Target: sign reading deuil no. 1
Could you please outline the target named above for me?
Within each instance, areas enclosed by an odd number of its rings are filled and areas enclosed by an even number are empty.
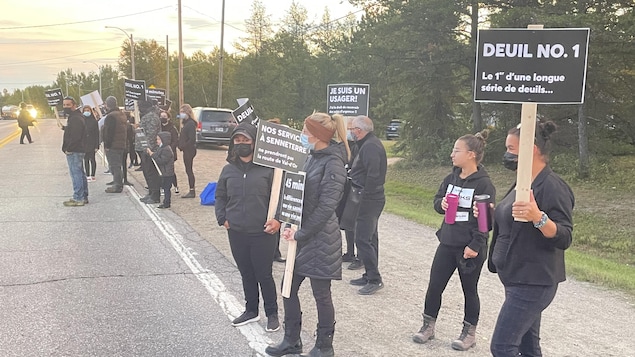
[[[559,104],[570,104],[583,103],[585,88],[589,31],[588,27],[578,29],[491,29],[478,31],[477,52],[475,75],[474,100],[478,102],[493,102]]]
[[[336,114],[341,114],[345,116],[355,116],[362,115],[367,116],[369,108],[369,96],[370,84],[329,84],[327,87],[327,112],[329,115]]]
[[[56,89],[46,90],[45,92],[45,96],[47,100],[48,106],[52,107],[56,106],[62,103],[63,97],[62,89],[58,88]]]
[[[137,101],[140,100],[146,100],[146,85],[144,80],[137,80],[125,79],[124,84],[125,99],[135,100]]]
[[[280,202],[280,220],[283,222],[298,226],[300,229],[302,217],[305,177],[305,173],[301,172],[295,173],[286,171],[284,174],[282,190]]]
[[[301,170],[308,155],[307,150],[301,143],[300,138],[301,131],[281,125],[264,121],[259,121],[257,137],[255,144],[253,162],[260,165],[275,168],[279,168],[286,171],[297,172]]]

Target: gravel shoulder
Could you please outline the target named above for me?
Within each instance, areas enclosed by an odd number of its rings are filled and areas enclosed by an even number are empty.
[[[337,320],[334,347],[338,356],[456,356],[461,353],[476,356],[489,356],[489,342],[504,295],[503,288],[496,275],[483,270],[479,287],[481,302],[481,317],[477,331],[477,346],[466,352],[455,352],[450,347],[450,342],[459,335],[462,325],[463,300],[457,274],[452,278],[445,292],[436,330],[436,339],[425,345],[419,345],[411,342],[411,335],[419,329],[430,265],[438,242],[433,229],[384,212],[379,221],[380,253],[380,268],[386,287],[374,296],[359,296],[356,287],[347,284],[349,280],[360,276],[362,271],[343,270],[343,280],[334,282],[332,288]],[[633,298],[589,284],[569,279],[561,284],[555,300],[542,316],[542,343],[544,356],[631,356],[635,354],[635,341],[630,334],[635,315],[635,302]],[[233,262],[224,228],[216,226],[213,206],[200,206],[200,199],[182,199],[176,195],[171,210],[185,220],[189,225]],[[196,190],[199,194],[208,182],[216,181],[225,162],[226,147],[209,147],[200,149],[194,163],[194,169],[197,179]],[[301,291],[304,314],[304,329],[311,337],[316,323],[316,313],[308,280]],[[181,192],[186,193],[187,180],[181,160],[175,164]],[[274,274],[277,284],[282,280],[284,264],[274,263]],[[131,172],[139,182],[144,182],[141,172]],[[269,336],[276,341],[282,338],[283,331]],[[305,339],[306,351],[314,342]],[[285,253],[286,243],[281,242],[281,252]],[[283,317],[282,298],[278,297]]]

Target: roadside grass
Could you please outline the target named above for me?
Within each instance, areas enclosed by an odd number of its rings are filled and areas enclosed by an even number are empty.
[[[635,216],[635,197],[625,194],[633,191],[635,184],[635,169],[633,164],[635,157],[617,158],[608,165],[612,167],[611,172],[593,174],[591,179],[582,181],[572,175],[560,174],[574,190],[575,198],[573,244],[567,251],[567,274],[578,280],[594,283],[605,287],[622,291],[635,297],[635,224],[630,223],[630,217]],[[432,208],[432,200],[442,180],[450,172],[451,167],[402,161],[389,166],[386,183],[386,211],[437,229],[441,225],[442,217]],[[515,180],[515,173],[495,165],[486,167],[497,189],[497,201],[501,200]]]

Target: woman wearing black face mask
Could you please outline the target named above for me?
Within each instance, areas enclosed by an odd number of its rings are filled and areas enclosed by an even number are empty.
[[[529,202],[515,202],[515,184],[498,205],[494,214],[495,220],[488,264],[489,271],[497,272],[505,290],[505,300],[501,308],[491,342],[491,352],[494,357],[529,356],[542,356],[540,345],[540,327],[542,311],[548,307],[555,296],[558,284],[566,279],[565,271],[564,252],[572,242],[574,195],[569,186],[549,168],[548,162],[550,147],[550,135],[557,129],[553,121],[537,124],[533,152],[531,193]],[[505,167],[513,170],[517,169],[517,162],[519,146],[520,126],[508,131],[506,142],[507,151],[503,160]],[[527,221],[515,221],[516,217]]]
[[[280,327],[279,323],[276,286],[272,274],[272,267],[277,240],[274,233],[279,231],[280,223],[274,219],[267,219],[268,209],[273,177],[273,169],[254,164],[252,160],[257,129],[249,123],[243,122],[234,131],[230,141],[227,160],[229,163],[223,169],[218,180],[215,197],[215,211],[218,224],[225,227],[228,232],[231,251],[241,275],[246,303],[245,312],[232,321],[232,326],[240,326],[259,320],[259,296],[262,292],[265,313],[268,319],[266,329],[269,332],[277,331]]]

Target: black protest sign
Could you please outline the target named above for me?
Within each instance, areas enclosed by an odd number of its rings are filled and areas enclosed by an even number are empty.
[[[166,104],[166,91],[165,89],[153,88],[148,88],[146,91],[146,97],[148,101],[153,100],[153,99],[157,101],[157,104],[162,106]]]
[[[589,33],[589,29],[491,29],[478,31],[477,58],[475,73],[474,100],[478,102],[502,102],[519,103],[566,104],[583,103],[586,74]]]
[[[367,116],[369,108],[369,96],[370,84],[329,84],[327,90],[327,113],[331,115],[334,114],[341,114],[347,116],[355,116],[362,115]]]
[[[46,90],[45,92],[45,96],[50,107],[56,106],[62,103],[63,97],[62,89],[58,88],[56,89]]]
[[[246,120],[255,126],[258,125],[259,119],[255,112],[254,107],[250,103],[248,99],[246,99],[243,104],[242,104],[235,110],[232,113],[237,122],[240,123]]]
[[[300,131],[286,126],[264,121],[260,121],[258,128],[258,132],[255,144],[253,162],[260,165],[275,168],[279,168],[286,171],[297,172],[301,169],[305,162],[308,154],[307,149],[302,146],[300,139]]]
[[[143,148],[143,150],[144,150],[150,147],[147,136],[142,128],[136,128],[134,129],[135,135],[135,146],[139,146]]]
[[[145,81],[141,80],[137,80],[125,79],[124,84],[125,98],[133,100],[146,100],[146,88]]]
[[[301,224],[303,204],[305,177],[305,173],[301,172],[297,173],[285,172],[283,180],[284,184],[282,188],[280,203],[280,221],[296,225],[300,228]]]

